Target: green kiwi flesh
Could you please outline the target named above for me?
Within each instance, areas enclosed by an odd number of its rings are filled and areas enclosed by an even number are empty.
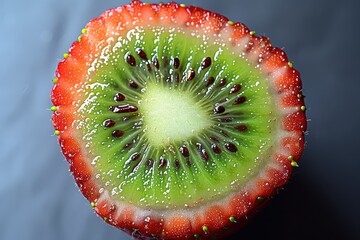
[[[273,111],[274,108],[265,78],[256,67],[251,65],[231,47],[218,40],[209,39],[201,35],[191,34],[181,29],[166,27],[142,28],[138,27],[124,36],[112,40],[89,69],[89,76],[84,85],[79,87],[81,98],[77,111],[78,119],[73,123],[81,136],[96,176],[96,181],[116,200],[131,203],[136,206],[157,209],[195,207],[205,203],[218,200],[239,189],[254,175],[258,173],[269,157],[273,147],[275,127]]]

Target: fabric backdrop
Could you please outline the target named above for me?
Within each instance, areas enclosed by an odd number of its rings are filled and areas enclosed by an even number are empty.
[[[232,239],[239,239],[320,239],[359,239],[360,194],[359,179],[360,161],[358,152],[360,143],[359,130],[360,119],[359,38],[359,2],[354,0],[333,1],[241,0],[198,0],[184,1],[185,5],[194,4],[220,13],[235,21],[241,21],[259,34],[264,34],[270,38],[274,46],[283,47],[296,68],[301,72],[308,109],[309,131],[304,155],[289,184],[258,216]],[[123,233],[106,224],[93,213],[88,203],[78,190],[61,153],[51,124],[50,99],[51,81],[58,62],[87,22],[109,8],[116,7],[129,1],[59,0],[0,0],[0,7],[0,209],[0,240],[78,240],[131,239]]]

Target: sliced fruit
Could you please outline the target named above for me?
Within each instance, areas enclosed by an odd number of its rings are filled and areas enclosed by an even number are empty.
[[[140,238],[183,239],[218,237],[243,224],[246,217],[253,214],[263,200],[270,196],[287,181],[301,154],[304,146],[303,133],[306,129],[305,108],[302,93],[300,75],[293,67],[282,50],[272,47],[267,38],[255,36],[244,24],[231,22],[224,16],[199,8],[175,3],[163,4],[146,4],[139,1],[134,1],[127,5],[106,11],[100,17],[90,21],[58,66],[52,92],[53,112],[53,123],[63,152],[69,163],[77,184],[96,212],[107,222]]]

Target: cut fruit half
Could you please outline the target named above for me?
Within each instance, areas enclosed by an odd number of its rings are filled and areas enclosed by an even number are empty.
[[[171,239],[218,238],[233,228],[240,226],[260,205],[261,200],[270,196],[287,181],[303,150],[306,125],[305,109],[299,73],[294,69],[283,51],[272,46],[266,37],[257,37],[242,23],[233,23],[221,15],[195,7],[176,3],[162,4],[146,4],[139,1],[134,1],[130,4],[106,11],[87,25],[58,66],[52,92],[53,112],[53,122],[63,152],[69,163],[77,184],[96,212],[109,223],[142,239],[150,238]]]

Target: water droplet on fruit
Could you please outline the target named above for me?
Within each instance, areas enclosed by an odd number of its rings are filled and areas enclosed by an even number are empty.
[[[151,219],[150,216],[148,216],[143,220],[148,223],[149,223]]]
[[[113,196],[118,194],[117,189],[116,187],[112,189],[111,194]]]
[[[100,156],[96,156],[92,161],[91,163],[92,165],[96,165],[97,161],[98,162],[100,158]]]

